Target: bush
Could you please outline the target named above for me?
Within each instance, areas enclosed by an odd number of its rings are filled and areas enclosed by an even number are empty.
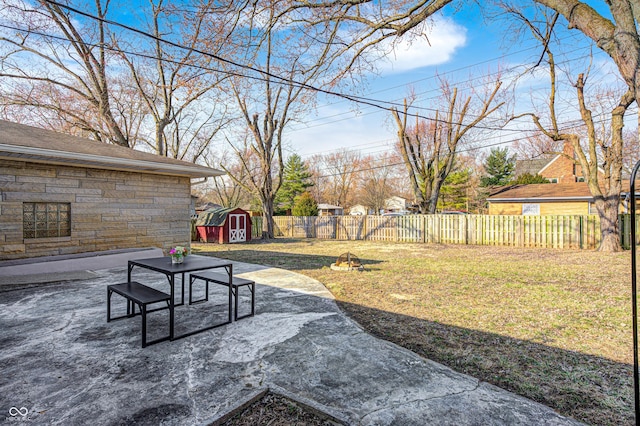
[[[313,197],[309,192],[305,192],[300,195],[296,197],[292,211],[292,216],[317,216],[318,212],[318,207],[317,203]]]

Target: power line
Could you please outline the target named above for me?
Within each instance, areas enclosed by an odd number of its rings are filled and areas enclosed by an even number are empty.
[[[185,64],[181,61],[164,58],[158,58],[148,54],[130,51],[100,44],[82,41],[82,44],[89,47],[100,47],[111,52],[149,59],[180,65],[183,65],[205,71],[217,72],[232,76],[245,78],[267,82],[265,78],[258,77],[231,71],[193,64]],[[386,101],[361,97],[353,97],[335,92],[324,91],[316,88],[314,90],[333,94],[357,103],[361,103],[370,106],[376,107],[378,111],[383,110],[387,112],[391,109],[382,106],[370,102],[388,103],[394,106],[403,106],[401,102]],[[1,28],[33,34],[40,36],[65,42],[71,42],[67,38],[50,34],[39,32],[34,30],[15,27],[4,24],[0,24]],[[454,122],[450,123],[444,120],[437,120],[433,118],[417,114],[407,113],[408,116],[419,118],[435,122],[440,122],[451,125],[465,125],[461,122]],[[475,128],[496,131],[504,131],[503,127],[486,126],[476,125]],[[433,111],[437,111],[436,109],[425,107],[412,106],[409,108]],[[336,122],[348,120],[352,118],[344,118],[319,125],[332,124]],[[377,111],[372,111],[362,115],[368,115],[376,113]],[[359,100],[357,99],[369,99],[371,102]],[[293,129],[290,131],[299,131],[303,129]]]
[[[344,118],[345,113],[341,112],[330,116],[313,119],[306,121],[312,123],[322,121],[322,122],[303,127],[295,127],[289,131],[294,132],[304,130],[311,128],[324,126],[333,124],[338,122],[350,120],[352,117],[345,117]],[[418,105],[412,105],[408,108],[419,110],[438,112],[442,112],[437,109]],[[555,64],[560,65],[572,62],[578,60],[587,58],[591,55],[587,54],[582,56],[573,58],[558,62]],[[430,89],[423,92],[417,92],[416,97],[422,102],[435,98],[436,97],[426,98],[418,98],[420,95],[439,90],[440,89]],[[477,128],[482,128],[488,130],[502,131],[507,130],[502,127],[495,127],[478,125]],[[486,74],[481,76],[453,84],[457,85],[461,83],[470,83],[474,81],[486,78]],[[359,113],[358,117],[379,113],[379,109],[364,113]],[[521,64],[505,70],[502,72],[510,72],[527,65]],[[403,105],[400,98],[389,102],[394,105]],[[336,117],[343,117],[337,120],[321,121]],[[409,114],[411,116],[424,117],[419,115]],[[436,121],[432,118],[426,118],[431,121]],[[478,117],[471,114],[470,118]],[[460,123],[451,123],[456,125]]]
[[[154,40],[181,49],[188,50],[244,70],[255,72],[264,77],[258,77],[238,72],[216,69],[193,64],[186,65],[208,71],[212,71],[262,81],[268,81],[266,77],[272,78],[281,84],[287,84],[324,94],[338,97],[342,99],[387,111],[389,107],[380,104],[391,106],[403,106],[400,103],[330,91],[288,78],[282,77],[261,69],[233,61],[214,54],[197,49],[187,47],[175,42],[161,38],[139,29],[111,20],[106,19],[51,0],[44,0],[49,3],[94,20],[102,22],[108,25],[113,25]],[[82,41],[86,45],[95,47],[99,46],[117,52],[130,55],[135,55],[149,59],[160,60],[172,63],[181,63],[164,58],[159,58],[148,55],[111,48],[100,44],[92,44]],[[19,31],[28,32],[42,36],[70,42],[70,40],[61,37],[39,33],[33,31],[2,25],[3,27]],[[520,129],[513,129],[491,126],[475,126],[480,129],[496,131],[510,131],[527,132],[532,130]],[[425,117],[418,114],[408,114],[408,115],[432,121],[437,121],[430,117]],[[434,110],[431,108],[414,106],[413,109]],[[448,123],[456,125],[464,123]],[[513,142],[507,141],[500,144]]]
[[[348,117],[346,118],[342,118],[337,120],[325,121],[305,127],[295,127],[289,131],[293,132],[315,127],[319,127],[333,124],[337,122],[345,121],[352,118]],[[345,113],[338,113],[330,116],[313,119],[306,121],[312,123],[336,117],[343,117]],[[454,87],[462,83],[467,84],[487,77],[487,74],[467,80],[459,81],[454,84]],[[589,54],[563,61],[557,62],[557,65],[560,65],[589,57]],[[433,108],[425,107],[417,105],[412,105],[410,108],[435,112],[439,110]],[[525,64],[521,64],[505,70],[502,72],[509,72],[525,66]],[[380,110],[377,110],[365,113],[359,113],[358,116],[365,116],[378,113]],[[420,95],[439,90],[440,89],[429,89],[429,90],[417,93],[416,97],[420,96]],[[421,102],[436,98],[434,96],[429,98],[419,98]],[[391,102],[397,102],[397,105],[401,105],[401,99],[397,99]],[[488,130],[494,130],[501,131],[502,127]],[[395,86],[399,88],[403,86]],[[331,104],[326,104],[327,106]]]
[[[435,79],[437,77],[455,73],[481,65],[489,63],[528,51],[532,50],[536,50],[541,47],[537,44],[533,46],[518,50],[492,58],[471,64],[451,70],[440,72],[436,75],[433,75],[401,84],[377,90],[369,94],[372,95],[400,88],[404,88],[408,85],[412,85],[423,81]],[[573,35],[569,34],[564,37],[560,37],[556,40],[559,42],[565,41],[576,37]],[[476,80],[474,79],[470,79],[472,80],[460,81],[457,84]],[[488,74],[488,75],[497,74],[498,72]],[[524,67],[524,64],[520,65]],[[562,61],[566,63],[567,61]]]
[[[488,144],[476,147],[472,147],[464,149],[456,150],[456,153],[461,153],[475,151],[486,148],[512,143],[517,141],[520,139],[514,139],[505,141]],[[403,160],[403,162],[384,164],[356,170],[351,171],[350,173],[356,173],[380,169],[388,167],[392,167],[405,166],[406,164]],[[325,178],[338,176],[343,173],[335,173],[316,177],[319,178]]]
[[[328,95],[334,96],[346,99],[351,101],[368,105],[383,109],[389,109],[376,103],[385,103],[383,100],[371,99],[354,95],[350,95],[324,89],[302,82],[297,81],[291,78],[282,77],[265,70],[224,58],[218,55],[200,50],[196,48],[190,48],[169,40],[167,40],[131,26],[91,14],[53,0],[44,0],[45,2],[70,11],[90,19],[96,20],[106,24],[116,26],[143,36],[158,42],[164,43],[177,48],[194,52],[203,56],[209,57],[223,63],[243,69],[252,71],[277,80],[282,83]]]
[[[178,43],[154,35],[147,32],[125,24],[98,16],[58,2],[54,0],[43,0],[48,3],[75,13],[85,17],[111,25],[119,27],[151,39],[158,42],[164,43],[179,49],[191,51],[196,53],[239,68],[252,71],[277,80],[282,84],[286,84],[328,95],[337,97],[379,109],[389,111],[391,107],[404,107],[402,103],[383,100],[331,91],[289,78],[279,76],[268,71],[227,59],[215,54],[203,51],[199,49],[187,47]],[[434,122],[440,121],[450,125],[464,125],[464,122],[454,123],[448,123],[443,120],[437,120],[431,117],[427,117],[416,113],[411,114],[406,115]],[[216,70],[231,75],[267,81],[265,78],[258,78],[225,70]],[[501,127],[493,127],[478,125],[474,126],[479,129],[501,131]],[[426,107],[413,107],[414,109],[433,110]],[[189,66],[201,67],[195,65],[189,64]]]

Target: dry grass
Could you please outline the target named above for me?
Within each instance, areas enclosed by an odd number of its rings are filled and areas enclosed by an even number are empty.
[[[405,347],[423,356],[552,407],[563,414],[591,424],[633,424],[632,348],[629,253],[606,254],[587,251],[570,251],[492,247],[305,240],[277,240],[269,243],[257,242],[241,245],[193,245],[194,251],[211,251],[214,256],[294,270],[319,280],[329,288],[344,311],[371,333]],[[340,254],[347,251],[356,254],[366,266],[365,272],[335,272],[328,267]]]

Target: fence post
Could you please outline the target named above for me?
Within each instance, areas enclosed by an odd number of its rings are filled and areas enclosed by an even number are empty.
[[[468,230],[468,220],[467,216],[469,215],[463,215],[462,218],[464,220],[462,220],[464,231],[464,244],[466,245],[470,244],[467,242],[469,241]]]
[[[623,248],[628,249],[631,247],[630,229],[631,223],[629,216],[624,214],[619,214],[619,225],[620,223],[619,229],[621,240],[621,244]]]

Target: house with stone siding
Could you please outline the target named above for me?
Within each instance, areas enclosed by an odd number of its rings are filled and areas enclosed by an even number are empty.
[[[134,248],[158,247],[167,252],[172,246],[190,244],[191,196],[192,180],[222,175],[221,171],[187,162],[20,124],[0,120],[0,260]]]

